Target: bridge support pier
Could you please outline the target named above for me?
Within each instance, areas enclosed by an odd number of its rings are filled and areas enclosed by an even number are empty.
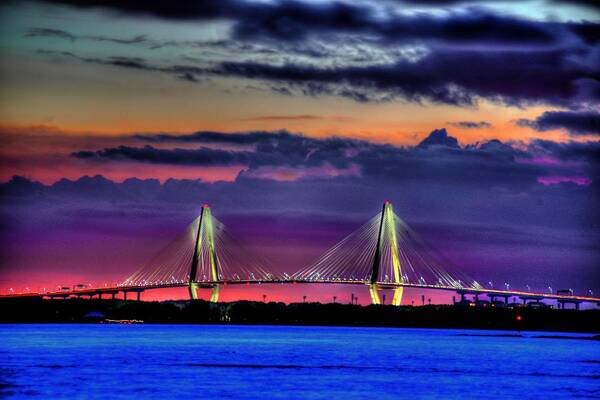
[[[392,305],[396,306],[400,306],[402,300],[404,287],[398,287],[394,289],[394,293],[392,303]]]
[[[188,288],[191,300],[197,300],[198,298],[197,290],[199,286],[197,283],[191,282],[190,281]]]
[[[208,282],[201,285],[206,288],[208,284],[211,289],[210,302],[218,302],[220,289],[219,283],[219,273],[218,260],[215,248],[215,244],[212,215],[209,207],[206,204],[202,206],[202,211],[200,215],[197,229],[191,268],[189,278],[189,287],[190,298],[194,300],[198,299],[197,289],[201,286],[195,282],[199,263],[199,257],[204,257],[203,254],[208,255],[208,259],[210,271],[210,278],[213,283]]]
[[[376,249],[375,251],[371,273],[369,290],[371,298],[372,304],[382,304],[378,291],[378,285],[380,265],[381,261],[384,242],[389,243],[391,254],[392,267],[394,279],[393,282],[399,285],[403,283],[398,247],[395,216],[393,211],[392,204],[387,200],[383,205],[379,226]],[[403,294],[403,286],[396,286],[394,290],[392,301],[392,305],[397,306],[401,305]]]
[[[369,285],[369,290],[372,304],[377,305],[381,304],[380,296],[379,296],[377,284],[373,283]]]
[[[198,293],[198,289],[202,287],[205,288],[208,286],[205,284],[201,286],[201,285],[195,282],[189,282],[188,288],[191,300],[198,300],[199,298]],[[214,303],[218,302],[220,291],[220,285],[217,283],[210,286],[211,292],[209,301]]]
[[[220,288],[219,284],[215,284],[212,288],[211,291],[210,302],[215,303],[217,303],[219,299],[220,289]]]
[[[564,299],[559,299],[558,301],[557,299],[558,308],[564,310],[566,304],[574,304],[575,308],[575,310],[579,310],[580,308],[581,301],[576,300]]]
[[[490,298],[490,302],[493,303],[494,303],[495,299],[498,298],[504,299],[504,304],[507,305],[509,304],[509,298],[512,296],[507,294],[493,293],[489,293],[488,296]]]

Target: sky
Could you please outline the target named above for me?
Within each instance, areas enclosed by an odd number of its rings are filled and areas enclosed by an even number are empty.
[[[431,0],[337,1],[224,0],[220,2],[107,0],[8,0],[0,5],[0,278],[0,290],[35,290],[84,282],[102,285],[122,281],[198,216],[202,204],[210,203],[213,214],[254,250],[271,260],[279,272],[294,272],[315,260],[319,255],[380,211],[383,200],[391,200],[396,213],[451,263],[479,281],[543,291],[570,288],[582,294],[600,292],[600,215],[597,208],[600,141],[600,9],[591,1],[542,0],[520,1]],[[306,291],[315,301],[349,297],[352,290],[365,302],[369,296],[364,288],[276,288],[270,288],[271,300],[298,301]],[[262,298],[263,288],[223,291],[225,298]],[[421,293],[409,292],[404,302],[420,301]],[[434,302],[448,301],[448,295],[432,294]],[[149,298],[186,295],[182,293],[153,294]]]

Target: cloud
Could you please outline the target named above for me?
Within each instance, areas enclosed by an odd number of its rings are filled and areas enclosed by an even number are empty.
[[[78,40],[77,36],[63,30],[47,28],[33,28],[28,30],[25,34],[26,37],[48,37],[64,39],[72,41]]]
[[[598,67],[591,67],[586,60],[564,62],[571,57],[570,50],[553,49],[530,52],[520,50],[486,51],[475,49],[459,50],[441,49],[430,52],[417,61],[399,60],[392,64],[360,66],[321,67],[296,64],[272,65],[250,62],[225,62],[206,73],[216,75],[261,80],[286,84],[291,91],[307,95],[331,94],[350,98],[357,101],[388,101],[398,98],[418,102],[425,100],[441,103],[463,106],[476,105],[478,97],[511,105],[523,105],[537,103],[568,105],[582,101],[594,102],[600,100],[600,94],[593,89],[598,82],[591,78]],[[515,73],[515,65],[519,65],[518,73]]]
[[[539,182],[546,186],[560,184],[560,183],[569,182],[575,183],[575,184],[580,186],[585,185],[589,185],[593,182],[589,177],[583,176],[546,176],[537,178]]]
[[[400,147],[341,137],[315,138],[283,131],[260,131],[227,133],[217,132],[197,132],[185,135],[157,134],[136,135],[127,139],[161,144],[160,148],[147,145],[141,147],[125,146],[75,152],[72,156],[82,161],[95,163],[134,162],[167,166],[242,166],[238,180],[257,179],[283,181],[322,179],[358,179],[357,184],[363,180],[386,182],[393,186],[402,182],[426,183],[441,182],[449,185],[452,181],[457,187],[472,188],[509,187],[515,190],[528,190],[546,182],[539,177],[564,176],[586,177],[594,183],[598,167],[599,144],[595,142],[573,142],[561,143],[537,140],[528,145],[505,143],[495,140],[473,145],[462,146],[444,128],[433,131],[415,147]],[[179,143],[200,143],[200,148],[169,148],[169,144],[175,145]],[[564,180],[556,183],[575,183],[584,181]]]
[[[592,111],[583,111],[579,112],[571,111],[546,111],[534,120],[524,119],[520,119],[516,121],[516,125],[528,127],[541,132],[552,130],[563,129],[573,136],[586,135],[592,135],[596,136],[600,135],[600,113]]]
[[[24,36],[27,37],[47,37],[65,39],[72,41],[81,40],[88,40],[102,42],[109,42],[126,45],[144,43],[148,42],[146,35],[138,35],[129,39],[125,39],[105,36],[87,35],[76,35],[64,30],[47,28],[41,28],[32,28],[27,30]]]
[[[104,65],[145,71],[166,73],[175,76],[176,78],[190,82],[196,82],[200,81],[199,77],[206,74],[206,69],[190,66],[177,65],[163,66],[153,65],[149,63],[143,58],[139,57],[119,56],[97,57],[86,57],[67,51],[59,51],[38,49],[36,53],[54,57],[63,57],[75,59],[84,63]]]
[[[114,56],[101,58],[80,56],[71,52],[39,50],[41,54],[74,58],[83,62],[171,74],[180,79],[195,81],[207,76],[241,78],[261,81],[288,94],[309,96],[334,95],[349,98],[358,102],[382,102],[400,99],[415,102],[427,101],[458,106],[475,106],[480,98],[515,106],[523,106],[533,104],[550,104],[560,106],[571,106],[580,102],[597,102],[600,98],[599,83],[592,77],[594,72],[586,59],[580,57],[579,61],[564,49],[531,52],[512,50],[490,52],[470,49],[466,50],[445,50],[433,51],[416,61],[400,60],[392,64],[377,65],[324,67],[295,64],[274,65],[252,62],[222,62],[210,67],[176,64],[159,66],[150,63],[139,57]],[[520,65],[519,74],[515,73],[514,65]]]
[[[335,95],[361,102],[397,101],[432,102],[472,108],[481,99],[517,106],[543,104],[571,108],[600,101],[598,23],[586,21],[568,22],[533,20],[496,13],[482,7],[436,12],[403,13],[397,12],[382,13],[381,5],[375,3],[305,2],[291,0],[279,2],[253,2],[230,0],[208,5],[187,1],[175,5],[127,1],[123,2],[66,0],[54,2],[86,9],[98,7],[130,15],[144,15],[177,20],[191,19],[225,21],[231,26],[228,37],[209,43],[147,40],[143,35],[129,40],[88,35],[88,39],[132,43],[143,42],[152,48],[170,45],[217,49],[193,60],[190,56],[158,60],[111,56],[83,56],[67,50],[62,55],[76,58],[82,62],[116,66],[169,74],[181,80],[196,82],[207,76],[237,78],[259,81],[268,89],[282,94],[308,96]],[[64,31],[42,31],[29,32],[73,39],[80,36]]]
[[[84,9],[101,8],[123,14],[154,17],[173,20],[227,20],[233,22],[234,36],[238,38],[269,39],[298,41],[316,33],[340,33],[374,35],[389,41],[408,40],[435,40],[457,42],[479,42],[486,41],[509,44],[538,43],[552,44],[564,29],[577,35],[576,27],[594,25],[588,22],[561,24],[530,20],[504,15],[496,15],[483,8],[473,7],[466,12],[438,13],[386,13],[383,17],[380,8],[374,7],[375,3],[347,3],[338,1],[322,2],[306,2],[294,0],[275,2],[252,2],[240,0],[227,0],[211,3],[186,0],[171,4],[156,2],[116,1],[104,0],[46,0],[47,3],[62,4]],[[440,2],[446,5],[453,2]]]
[[[485,121],[461,121],[457,122],[450,122],[449,124],[456,127],[467,129],[484,129],[491,128],[492,124],[489,123]]]
[[[245,152],[238,152],[206,148],[202,148],[194,150],[186,149],[158,149],[148,145],[143,147],[120,146],[96,151],[80,151],[72,153],[73,157],[86,160],[97,161],[134,161],[161,164],[182,165],[198,165],[202,166],[223,165],[231,165],[244,164],[248,163],[251,157],[251,153]]]
[[[255,131],[227,133],[211,131],[200,131],[190,134],[179,135],[169,134],[139,134],[132,137],[135,139],[148,142],[186,142],[209,143],[222,143],[246,145],[249,144],[255,144],[262,141],[277,140],[292,137],[293,135],[285,130],[275,131]]]
[[[449,136],[445,128],[435,130],[417,146],[420,148],[426,148],[430,146],[444,146],[452,148],[458,148],[460,147],[456,138]]]

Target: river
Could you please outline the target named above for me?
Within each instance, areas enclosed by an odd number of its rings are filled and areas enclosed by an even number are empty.
[[[19,325],[0,325],[0,397],[53,399],[62,398],[82,398],[115,399],[124,398],[281,399],[355,399],[438,398],[535,399],[600,398],[600,342],[588,340],[540,338],[535,337],[555,335],[582,337],[591,335],[526,332],[522,337],[509,337],[516,332],[413,329],[320,327],[169,325],[23,324]]]

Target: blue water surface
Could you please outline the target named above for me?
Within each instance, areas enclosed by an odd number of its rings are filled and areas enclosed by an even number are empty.
[[[547,333],[525,333],[523,337],[465,336],[503,334],[507,332],[448,330],[374,328],[259,326],[151,325],[65,325],[0,325],[0,396],[15,398],[91,398],[114,399],[126,398],[281,399],[389,399],[404,398],[467,399],[471,398],[500,399],[537,399],[600,398],[600,342],[586,340],[533,338]]]

